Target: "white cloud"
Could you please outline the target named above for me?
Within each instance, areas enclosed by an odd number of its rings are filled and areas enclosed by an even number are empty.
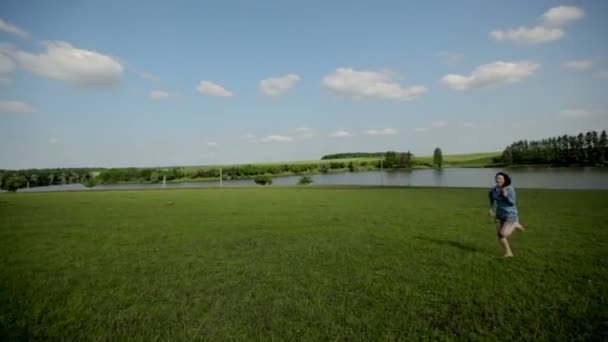
[[[213,82],[202,80],[196,88],[201,93],[213,96],[224,97],[229,97],[233,96],[233,93],[227,90],[222,86]]]
[[[47,51],[37,55],[22,51],[15,52],[15,56],[20,65],[25,69],[33,73],[50,78],[64,81],[82,86],[94,87],[103,86],[109,86],[118,82],[122,78],[123,67],[118,61],[111,57],[93,51],[76,48],[66,42],[56,41],[51,42],[42,42]]]
[[[0,112],[15,113],[28,113],[35,112],[35,109],[30,105],[26,103],[18,101],[0,101]]]
[[[455,90],[461,91],[471,89],[487,87],[504,83],[515,83],[532,74],[538,69],[539,64],[525,61],[517,62],[506,62],[498,61],[493,63],[482,65],[475,68],[469,76],[454,74],[449,74],[443,77],[440,82],[444,85]]]
[[[294,140],[293,138],[289,136],[275,135],[271,135],[261,139],[262,142],[291,142]]]
[[[595,74],[595,77],[602,78],[608,78],[608,71],[600,71]]]
[[[10,76],[14,70],[15,68],[15,64],[13,60],[9,55],[4,53],[0,50],[0,84],[7,84],[11,83],[11,79]]]
[[[3,31],[14,34],[22,38],[29,38],[30,34],[24,30],[1,19],[0,20],[0,31]]]
[[[59,139],[57,138],[51,138],[47,141],[51,144],[55,144],[59,142]]]
[[[426,128],[415,128],[415,132],[421,133],[426,132],[430,129]]]
[[[490,123],[476,122],[465,122],[461,124],[463,128],[471,128],[484,129],[488,129],[494,127],[494,125]]]
[[[583,10],[573,6],[558,6],[550,9],[543,14],[542,18],[544,25],[552,27],[560,27],[570,22],[583,18],[585,14]]]
[[[289,74],[284,76],[264,79],[260,81],[259,86],[260,91],[264,94],[268,96],[279,96],[283,95],[286,91],[295,86],[296,83],[302,79],[296,74]]]
[[[452,64],[457,64],[463,61],[464,57],[462,54],[453,52],[446,51],[442,51],[437,54],[437,55],[440,59],[443,64],[454,65]]]
[[[349,137],[353,136],[354,135],[350,132],[345,130],[339,130],[335,132],[334,131],[331,135],[330,133],[330,137],[340,138]]]
[[[555,28],[547,28],[543,26],[536,26],[532,28],[522,26],[516,29],[500,30],[495,30],[490,32],[490,35],[497,41],[511,41],[519,43],[537,44],[540,43],[553,41],[561,39],[564,35],[563,29]]]
[[[334,92],[351,96],[355,98],[375,98],[389,100],[406,101],[413,100],[427,91],[426,87],[419,85],[407,87],[395,82],[396,75],[388,71],[380,71],[354,70],[351,68],[338,68],[333,73],[326,76],[322,79],[322,84],[329,89]]]
[[[161,90],[155,90],[150,92],[149,97],[156,100],[166,99],[169,98],[170,94],[168,92]]]
[[[213,141],[209,141],[208,143],[207,141],[207,146],[212,147],[218,147],[219,145],[218,143]]]
[[[144,72],[136,71],[134,72],[141,78],[153,81],[159,81],[160,79],[161,78],[154,74],[151,74],[153,73],[142,71]]]
[[[591,68],[593,64],[594,63],[590,60],[574,60],[563,63],[563,67],[566,68],[580,70],[586,70]]]
[[[490,36],[497,41],[512,41],[518,43],[536,44],[554,41],[561,39],[566,34],[563,30],[563,26],[572,21],[580,19],[584,16],[584,12],[579,8],[571,6],[559,6],[550,9],[543,14],[540,19],[541,24],[531,27],[521,26],[517,28],[495,30],[490,32]]]
[[[560,111],[560,116],[564,118],[571,119],[581,119],[590,117],[593,114],[588,111],[584,109],[567,109]]]
[[[386,129],[378,130],[374,129],[366,130],[364,133],[367,135],[376,136],[380,136],[393,135],[397,134],[397,130],[393,128],[384,128]]]
[[[443,128],[448,126],[448,122],[444,121],[436,121],[432,123],[432,126],[436,128]]]
[[[303,126],[295,129],[295,133],[299,135],[297,136],[300,138],[311,138],[315,136],[316,136],[316,134],[311,128],[304,126]]]

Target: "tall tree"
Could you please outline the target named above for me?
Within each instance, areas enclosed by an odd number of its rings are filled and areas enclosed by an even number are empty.
[[[442,168],[443,163],[443,159],[442,150],[438,147],[434,150],[433,157],[433,164],[437,166],[438,168]]]

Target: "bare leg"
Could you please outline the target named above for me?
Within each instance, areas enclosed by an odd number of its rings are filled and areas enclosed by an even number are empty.
[[[499,241],[505,252],[505,257],[512,257],[513,255],[512,251],[509,244],[508,239],[516,227],[518,225],[511,223],[506,223],[502,224],[499,222],[497,222],[497,233]]]
[[[525,231],[525,228],[518,222],[515,223],[515,228],[520,231],[523,232]]]
[[[507,238],[500,238],[499,241],[501,245],[505,251],[505,257],[513,257],[513,253],[512,252],[508,241]]]

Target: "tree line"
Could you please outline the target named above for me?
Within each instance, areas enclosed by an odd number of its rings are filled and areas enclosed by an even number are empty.
[[[14,191],[18,188],[68,184],[84,184],[88,186],[94,186],[98,184],[135,183],[157,183],[165,181],[207,180],[220,178],[220,167],[187,168],[183,167],[155,168],[131,168],[77,168],[55,169],[5,170],[0,170],[0,188],[5,190]],[[381,166],[386,169],[397,168],[408,168],[413,166],[413,156],[410,152],[404,153],[392,151],[372,154],[378,156],[378,160],[360,160],[344,161],[323,159],[316,163],[268,164],[252,164],[223,167],[221,171],[223,180],[246,179],[262,175],[279,176],[277,175],[324,173],[348,171],[352,172],[379,169]],[[345,155],[372,155],[368,153],[354,153]]]
[[[601,166],[608,165],[608,138],[605,130],[600,133],[596,131],[591,131],[574,135],[565,135],[539,140],[530,141],[524,140],[515,142],[506,148],[501,155],[493,161],[506,165],[543,165],[566,166],[576,165],[585,166]]]

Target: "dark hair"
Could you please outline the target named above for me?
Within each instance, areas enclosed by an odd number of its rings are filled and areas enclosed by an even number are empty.
[[[506,173],[502,172],[498,172],[495,176],[495,179],[498,176],[503,176],[504,180],[505,180],[503,186],[505,187],[511,185],[511,179]]]

